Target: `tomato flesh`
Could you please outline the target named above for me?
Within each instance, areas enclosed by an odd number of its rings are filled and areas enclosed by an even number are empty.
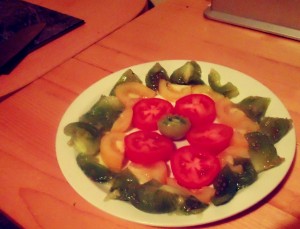
[[[230,144],[233,134],[233,128],[227,125],[218,123],[211,123],[213,124],[206,125],[202,127],[200,127],[192,128],[188,133],[186,137],[188,141],[190,144],[199,148],[207,150],[212,152],[215,154],[217,154],[226,149]]]
[[[174,113],[187,117],[191,122],[193,126],[199,126],[205,124],[211,123],[215,120],[216,116],[216,112],[215,103],[210,97],[203,94],[192,94],[185,96],[176,101],[175,107],[174,109]]]
[[[210,185],[221,170],[221,166],[219,161],[216,156],[206,151],[196,149],[191,146],[183,146],[177,150],[174,154],[171,159],[171,166],[173,174],[179,185],[180,185],[186,188],[193,189],[198,189],[202,187]]]
[[[145,165],[148,165],[160,161],[168,161],[175,150],[175,146],[173,142],[168,138],[155,132],[145,131],[138,131],[130,134],[125,137],[125,156],[133,162]]]
[[[115,172],[120,172],[125,164],[126,160],[124,156],[124,139],[125,135],[124,133],[114,132],[109,132],[103,136],[100,142],[100,156],[106,165],[109,169]]]
[[[147,166],[139,164],[134,163],[130,163],[127,168],[138,178],[140,184],[143,184],[153,179],[158,180],[161,184],[165,184],[168,176],[169,171],[166,162],[162,161],[157,162]]]
[[[133,107],[133,118],[132,122],[134,127],[144,130],[150,131],[157,130],[157,123],[160,118],[164,115],[173,112],[173,105],[169,102],[165,100],[158,98],[146,98],[148,99],[143,99],[136,103]]]

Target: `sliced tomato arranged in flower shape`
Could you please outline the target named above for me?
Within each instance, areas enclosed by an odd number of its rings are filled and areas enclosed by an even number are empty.
[[[153,130],[157,130],[157,123],[160,118],[164,115],[173,112],[173,105],[168,101],[158,98],[148,98],[138,101],[133,107],[133,118],[132,122],[133,126],[142,130],[152,131]]]
[[[176,148],[172,140],[166,137],[155,132],[145,131],[137,131],[125,136],[125,155],[130,161],[141,164],[148,165],[160,161],[168,161],[171,157]]]
[[[210,97],[203,94],[192,94],[185,96],[176,101],[175,107],[174,109],[174,113],[187,117],[191,122],[193,126],[197,126],[205,124],[211,123],[215,120],[216,116],[216,112],[215,103]]]
[[[209,152],[203,150],[199,150],[190,146],[183,146],[176,151],[173,155],[171,159],[171,168],[174,176],[178,184],[184,187],[191,189],[198,189],[211,184],[221,170],[221,166],[219,161],[216,156],[215,156]]]
[[[229,146],[234,132],[232,127],[229,126],[224,124],[218,123],[213,123],[200,127],[192,128],[187,134],[186,138],[191,145],[198,147],[202,149],[208,150],[214,153],[215,154],[217,154],[224,150]]]

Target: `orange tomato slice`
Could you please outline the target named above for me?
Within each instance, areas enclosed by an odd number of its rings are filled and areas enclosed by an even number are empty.
[[[124,107],[131,107],[139,100],[143,98],[152,98],[156,96],[156,92],[144,85],[140,83],[136,82],[129,82],[118,85],[115,90],[116,97],[126,106]]]
[[[132,108],[125,108],[123,112],[122,112],[118,118],[113,124],[112,129],[111,127],[111,132],[124,132],[128,131],[131,127],[133,112]]]
[[[100,144],[100,156],[106,166],[111,170],[115,172],[117,172],[121,171],[125,163],[124,154],[124,143],[125,133],[113,132],[108,132],[108,133],[104,135],[101,139]]]

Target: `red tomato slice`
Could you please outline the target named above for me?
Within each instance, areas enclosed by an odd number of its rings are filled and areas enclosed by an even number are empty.
[[[227,148],[230,144],[231,139],[233,135],[233,128],[224,124],[216,123],[211,123],[213,124],[206,125],[202,127],[199,127],[193,128],[188,132],[186,137],[189,143],[194,146],[213,152],[216,154],[220,153],[222,151]]]
[[[148,165],[160,161],[168,161],[175,150],[175,146],[173,142],[168,138],[155,132],[145,131],[137,131],[125,136],[125,156],[133,162],[145,165]]]
[[[153,130],[157,130],[157,123],[160,118],[164,115],[170,113],[172,113],[173,109],[173,105],[169,102],[165,100],[158,98],[147,98],[139,101],[133,106],[133,126],[142,130],[152,131]]]
[[[174,176],[178,183],[182,186],[186,188],[193,189],[198,189],[202,187],[210,185],[221,170],[221,166],[219,161],[216,156],[205,151],[195,149],[191,146],[183,146],[176,151],[173,155],[171,159],[171,168]]]
[[[205,124],[211,123],[215,120],[216,116],[216,112],[215,103],[211,98],[203,94],[191,94],[181,98],[176,102],[174,110],[174,113],[187,117],[191,122],[193,126],[197,126]]]

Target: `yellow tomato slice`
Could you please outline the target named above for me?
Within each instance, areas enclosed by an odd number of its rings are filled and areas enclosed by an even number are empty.
[[[199,200],[204,203],[208,204],[212,201],[211,200],[215,194],[215,190],[214,188],[210,186],[205,186],[207,187],[204,187],[200,189],[195,190],[191,190],[192,195],[193,195]]]
[[[248,150],[248,143],[246,139],[242,133],[235,131],[234,132],[234,133],[230,143],[230,146],[228,147],[218,155],[218,157],[221,163],[222,167],[223,167],[228,164],[229,165],[232,167],[234,163],[234,158],[242,157],[243,158],[250,158],[250,156]]]
[[[124,141],[125,135],[124,133],[114,132],[109,132],[104,135],[101,139],[100,144],[100,156],[103,161],[107,167],[111,170],[115,172],[120,172],[123,167],[125,162],[124,157]]]
[[[172,187],[172,192],[177,193],[177,194],[186,196],[191,194],[189,189],[186,188],[178,184],[175,178],[171,177],[168,177],[166,181],[166,184],[171,187]]]
[[[251,131],[256,131],[259,129],[259,125],[246,116],[244,112],[234,107],[231,101],[227,98],[223,98],[216,101],[216,108],[218,120],[222,123],[226,124],[230,126],[238,131],[242,133],[253,132]]]
[[[215,102],[219,100],[224,98],[225,97],[221,94],[214,91],[213,90],[210,86],[206,85],[194,85],[191,90],[193,94],[205,94],[212,98]]]
[[[248,147],[238,146],[230,146],[226,148],[221,154],[225,155],[229,155],[233,157],[234,158],[242,157],[245,158],[250,158],[249,152],[248,151]]]
[[[120,115],[116,121],[114,123],[111,129],[111,132],[124,132],[128,131],[131,127],[133,112],[132,108],[125,108],[125,109]]]
[[[180,98],[184,96],[188,95],[192,93],[190,85],[181,85],[173,84],[163,79],[162,78],[159,82],[159,87],[158,91],[161,96],[165,99],[171,102],[174,102]]]
[[[179,185],[175,179],[170,177],[168,178],[167,179],[167,185],[171,186],[172,187],[176,189],[172,190],[174,192],[180,195],[189,196],[187,195],[192,195],[202,202],[208,204],[210,203],[212,198],[215,194],[215,190],[213,187],[207,186],[200,189],[188,189],[183,187]]]
[[[207,85],[193,85],[191,89],[193,94],[204,94],[208,95],[213,91],[211,87]]]
[[[239,133],[241,132],[234,131],[234,133],[231,139],[230,146],[235,146],[248,148],[248,143],[244,135],[245,134]]]
[[[143,98],[152,98],[156,96],[156,92],[152,90],[146,86],[140,83],[136,82],[127,82],[117,86],[115,90],[116,97],[126,106],[124,107],[131,107],[139,100]]]
[[[216,157],[218,157],[222,167],[223,167],[228,164],[228,165],[233,166],[234,164],[234,159],[237,158],[250,158],[249,152],[248,151],[248,147],[242,146],[229,146],[222,152]]]
[[[160,161],[148,166],[146,166],[134,163],[130,163],[128,166],[128,168],[137,178],[141,184],[145,183],[151,180],[152,179],[154,179],[160,182],[160,183],[165,184],[168,176],[169,171],[167,166],[165,162],[161,161]]]

